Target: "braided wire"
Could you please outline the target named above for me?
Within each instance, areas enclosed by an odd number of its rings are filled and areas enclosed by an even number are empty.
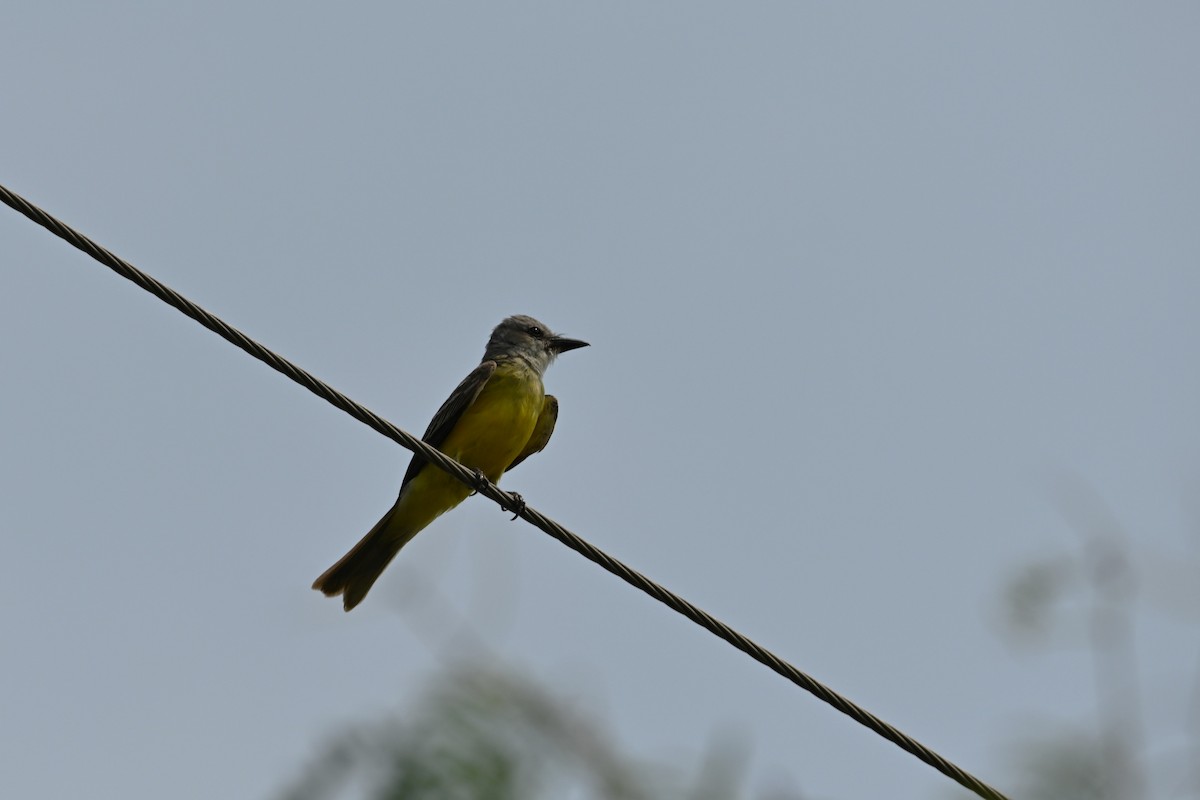
[[[1008,800],[1006,796],[911,737],[847,699],[701,609],[633,569],[523,503],[519,496],[506,492],[468,468],[362,406],[294,364],[265,347],[0,184],[0,201],[32,220],[241,349],[388,438],[417,453],[506,509],[513,509],[523,519],[591,561],[664,604],[797,685],[986,800]]]

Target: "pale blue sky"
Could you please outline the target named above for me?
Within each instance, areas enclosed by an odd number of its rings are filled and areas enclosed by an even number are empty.
[[[503,481],[537,507],[1001,788],[1011,779],[1010,742],[1026,733],[1093,713],[1089,658],[1077,649],[1014,655],[994,624],[1003,579],[1031,559],[1071,549],[1079,540],[1054,501],[1063,477],[1091,487],[1113,510],[1142,554],[1196,571],[1200,322],[1200,8],[1192,3],[625,3],[408,4],[20,3],[0,12],[0,181],[413,433],[477,361],[490,328],[506,314],[529,313],[594,347],[562,357],[546,380],[563,409],[552,446]],[[443,649],[409,625],[427,612],[411,589],[431,580],[507,664],[596,712],[626,747],[647,759],[690,762],[715,732],[732,729],[748,738],[757,788],[786,776],[814,798],[929,797],[951,789],[938,774],[483,500],[472,500],[419,536],[360,609],[347,616],[308,585],[390,506],[409,455],[7,210],[0,214],[0,359],[5,371],[0,457],[0,623],[6,655],[0,668],[0,795],[16,797],[269,798],[339,726],[409,705],[442,667]],[[1150,579],[1138,632],[1151,740],[1180,742],[1196,649],[1195,598],[1183,578],[1182,613],[1164,614]]]

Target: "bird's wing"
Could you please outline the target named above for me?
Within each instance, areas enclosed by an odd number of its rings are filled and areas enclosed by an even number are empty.
[[[461,417],[464,411],[472,405],[497,367],[496,361],[485,360],[468,375],[456,388],[435,414],[422,438],[427,443],[436,448],[440,447]],[[401,490],[428,462],[415,452],[402,481]]]
[[[558,414],[558,403],[555,397],[551,395],[545,395],[542,409],[530,439],[522,451],[508,467],[506,471],[510,471],[528,457],[543,450],[549,442],[554,429]]]

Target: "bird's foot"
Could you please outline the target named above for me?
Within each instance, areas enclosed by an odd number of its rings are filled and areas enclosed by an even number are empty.
[[[473,471],[474,475],[473,490],[471,493],[472,495],[476,494],[488,485],[488,480],[479,468],[475,468]]]
[[[521,495],[515,492],[509,492],[510,496],[515,499],[511,508],[504,504],[501,504],[501,510],[505,512],[513,512],[512,520],[516,520],[526,509],[526,503]]]

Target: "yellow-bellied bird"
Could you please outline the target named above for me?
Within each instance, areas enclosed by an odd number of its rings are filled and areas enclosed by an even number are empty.
[[[476,469],[493,482],[547,444],[554,429],[558,411],[557,399],[544,393],[542,376],[557,354],[587,346],[586,342],[553,334],[546,326],[529,316],[519,315],[506,318],[492,332],[481,363],[464,379],[436,413],[422,439],[467,467]],[[316,580],[312,587],[328,596],[342,595],[346,612],[362,602],[368,591],[403,546],[440,515],[461,503],[472,489],[415,453],[404,476],[397,502],[349,552]]]

